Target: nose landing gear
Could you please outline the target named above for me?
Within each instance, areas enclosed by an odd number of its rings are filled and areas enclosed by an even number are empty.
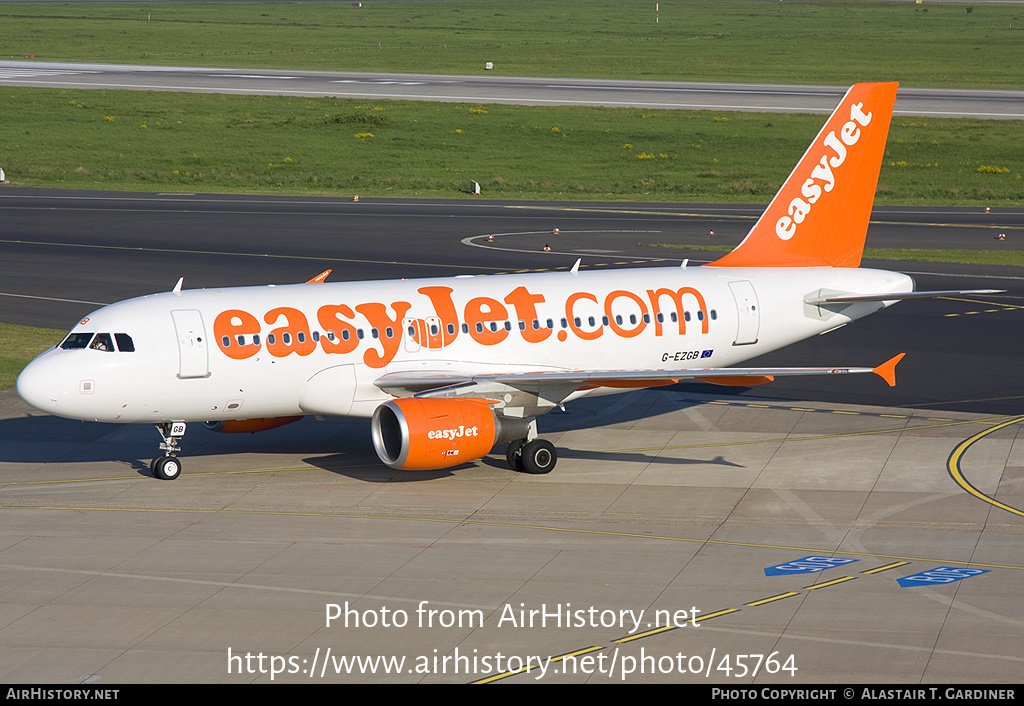
[[[156,428],[163,438],[159,448],[165,452],[164,456],[155,458],[151,462],[150,466],[152,474],[157,478],[163,480],[173,480],[181,475],[181,461],[175,456],[179,450],[178,442],[185,432],[186,426],[185,422],[157,423]]]
[[[163,480],[174,480],[180,475],[181,469],[181,463],[175,456],[171,455],[155,458],[151,463],[151,470],[155,478]]]

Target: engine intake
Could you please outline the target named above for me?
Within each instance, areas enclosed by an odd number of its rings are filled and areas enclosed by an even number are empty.
[[[481,458],[489,452],[494,445],[527,436],[529,420],[507,418],[497,415],[486,400],[475,399],[404,398],[383,403],[374,412],[371,428],[374,447],[381,461],[392,468],[410,470],[430,470],[446,468]]]

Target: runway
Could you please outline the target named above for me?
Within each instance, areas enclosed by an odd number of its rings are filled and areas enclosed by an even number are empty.
[[[697,83],[501,76],[500,72],[483,75],[390,74],[101,64],[29,61],[0,61],[0,85],[98,89],[169,91],[375,99],[535,105],[580,105],[653,109],[734,110],[740,111],[830,113],[849,87],[827,86],[781,86],[765,84]],[[1024,91],[926,89],[901,87],[894,114],[936,117],[970,117],[988,119],[1024,119]]]
[[[147,468],[160,438],[148,427],[73,422],[34,413],[10,391],[0,393],[0,647],[0,680],[22,683],[467,683],[675,683],[745,685],[896,683],[1017,683],[1024,657],[1020,600],[1024,449],[1019,440],[1020,279],[1013,269],[913,265],[920,287],[1006,287],[1007,295],[906,302],[816,340],[772,354],[778,365],[874,364],[906,349],[896,389],[848,379],[778,384],[734,395],[717,388],[682,386],[577,402],[541,418],[540,432],[559,448],[560,465],[549,477],[513,473],[500,453],[444,472],[395,472],[376,461],[366,421],[325,417],[254,435],[217,435],[193,424],[183,442],[184,476],[171,484],[152,479]],[[567,269],[580,256],[585,267],[672,266],[708,253],[669,251],[640,243],[738,243],[760,208],[706,204],[550,204],[462,201],[389,201],[197,195],[115,194],[7,189],[0,193],[0,320],[68,327],[99,304],[169,288],[184,274],[186,288],[304,280],[330,266],[338,280]],[[962,210],[878,209],[869,232],[869,248],[913,241],[917,247],[1015,247],[1020,212],[976,213]],[[992,232],[1009,229],[1009,241],[993,241]]]

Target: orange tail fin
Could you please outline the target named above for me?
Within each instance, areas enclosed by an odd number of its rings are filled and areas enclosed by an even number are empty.
[[[816,266],[859,267],[896,95],[897,83],[866,83],[854,85],[847,93],[758,221],[737,248],[710,265],[723,267]]]

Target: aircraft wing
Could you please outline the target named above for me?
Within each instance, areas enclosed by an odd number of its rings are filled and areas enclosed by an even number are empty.
[[[523,409],[524,415],[541,414],[558,405],[574,393],[600,387],[623,388],[641,388],[668,385],[687,380],[693,380],[731,386],[753,386],[773,381],[775,377],[790,376],[876,373],[891,386],[895,386],[895,365],[906,355],[902,353],[875,367],[733,368],[713,368],[673,370],[588,370],[521,372],[462,376],[450,373],[395,372],[384,375],[373,382],[377,387],[398,397],[437,398],[474,397],[504,402],[506,409]]]

